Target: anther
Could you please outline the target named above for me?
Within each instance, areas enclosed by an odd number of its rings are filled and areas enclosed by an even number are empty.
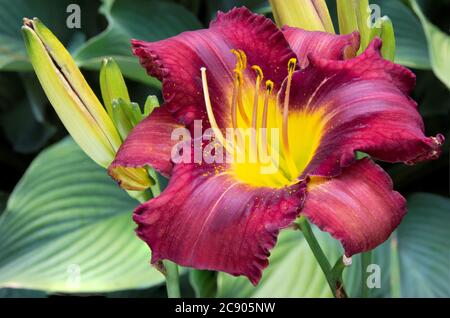
[[[242,64],[242,68],[244,71],[247,67],[247,57],[244,51],[240,49],[237,50],[241,58]]]
[[[297,59],[295,58],[291,58],[288,63],[288,71],[290,72],[294,72],[297,62]]]
[[[262,70],[258,65],[253,65],[251,68],[255,71],[257,78],[259,77],[261,81],[264,78]]]
[[[237,61],[236,64],[236,68],[237,70],[241,70],[244,69],[243,64],[242,58],[240,53],[236,50],[235,49],[231,49],[231,53],[233,53],[236,57]]]

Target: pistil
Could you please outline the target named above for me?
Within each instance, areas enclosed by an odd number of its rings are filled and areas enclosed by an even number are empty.
[[[201,70],[202,80],[203,93],[207,112],[208,119],[210,123],[212,129],[214,130],[215,138],[217,138],[220,144],[224,146],[226,150],[230,151],[230,148],[219,127],[218,126],[217,122],[214,115],[210,98],[206,73],[206,68],[202,66]]]

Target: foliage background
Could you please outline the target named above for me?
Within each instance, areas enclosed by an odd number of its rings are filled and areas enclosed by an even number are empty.
[[[149,94],[160,95],[160,83],[146,75],[130,52],[129,38],[153,41],[207,26],[217,10],[228,10],[234,6],[245,5],[257,12],[271,16],[270,7],[265,0],[105,0],[101,1],[73,0],[0,0],[0,160],[2,176],[0,180],[0,297],[43,297],[70,293],[81,294],[99,294],[111,297],[165,297],[162,275],[148,265],[150,253],[134,234],[131,212],[137,203],[124,194],[106,175],[104,171],[91,162],[70,139],[48,102],[28,63],[20,31],[22,17],[39,17],[67,46],[98,95],[98,70],[103,57],[113,56],[120,65],[126,77],[132,99],[142,105]],[[375,263],[381,267],[381,288],[371,290],[371,297],[450,297],[450,246],[449,155],[447,142],[440,160],[412,166],[383,164],[393,179],[396,189],[407,197],[410,212],[392,238],[375,251]],[[450,0],[424,0],[418,2],[428,20],[418,17],[406,0],[376,0],[383,12],[393,20],[397,38],[397,62],[412,68],[417,75],[417,86],[413,98],[419,103],[429,136],[441,132],[448,138],[450,99]],[[331,295],[320,271],[300,233],[285,231],[271,257],[271,264],[258,288],[252,287],[245,279],[209,272],[184,270],[182,280],[183,296],[267,297],[327,297]],[[351,296],[360,296],[361,273],[359,256],[355,256],[351,267],[345,271],[345,283]],[[82,29],[67,29],[67,6],[75,2],[81,6]],[[343,251],[327,234],[319,233],[322,245],[332,260],[337,259]],[[332,17],[336,17],[334,0],[329,2]]]

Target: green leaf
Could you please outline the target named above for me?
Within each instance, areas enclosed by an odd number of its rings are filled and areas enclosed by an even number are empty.
[[[373,263],[379,269],[380,279],[380,288],[369,289],[369,297],[391,297],[396,295],[396,289],[401,289],[401,297],[450,297],[449,275],[450,261],[450,251],[448,245],[450,238],[450,199],[431,194],[413,194],[408,201],[409,212],[392,237],[373,251]],[[258,286],[254,288],[245,277],[235,278],[223,273],[219,273],[219,297],[331,297],[331,292],[319,267],[301,233],[297,231],[283,230],[280,235],[278,242],[272,253],[269,267],[264,271],[262,280]],[[362,289],[361,254],[352,257],[352,265],[344,269],[343,277],[345,289],[350,297],[360,297]],[[343,252],[338,242],[316,228],[315,233],[330,262],[334,263]]]
[[[28,154],[38,151],[46,145],[49,140],[56,132],[56,128],[50,124],[46,123],[42,123],[38,121],[32,111],[31,104],[28,99],[24,99],[19,101],[0,117],[0,123],[5,136],[16,152]]]
[[[205,1],[209,12],[209,16],[212,20],[216,15],[218,10],[225,12],[232,9],[236,7],[244,6],[255,12],[262,13],[267,13],[271,11],[271,7],[267,2],[267,0],[216,0],[212,1]]]
[[[397,230],[390,239],[374,250],[373,263],[379,266],[381,277],[381,289],[374,288],[370,290],[370,297],[395,297],[396,290],[400,290],[400,297],[450,297],[450,286],[449,282],[450,276],[450,251],[448,245],[450,234],[448,230],[450,226],[450,199],[433,194],[417,193],[410,196],[408,200],[408,212]],[[350,268],[344,272],[344,283],[350,296],[359,298],[361,285],[361,276],[358,272],[361,265],[360,255],[356,255]]]
[[[6,203],[9,196],[9,194],[5,192],[1,191],[0,192],[0,215],[1,215],[6,207]]]
[[[3,298],[44,298],[47,296],[46,293],[39,291],[29,290],[23,289],[3,288],[5,289],[0,289],[0,299]]]
[[[300,231],[285,230],[280,233],[277,244],[272,253],[270,260],[270,265],[263,273],[263,278],[256,288],[244,277],[238,277],[236,278],[224,273],[219,273],[219,297],[331,297],[332,293],[327,283],[324,275],[316,261],[306,241]],[[328,233],[321,232],[316,229],[315,233],[324,251],[327,255],[333,264],[343,252],[337,242],[329,237]]]
[[[421,22],[427,38],[428,42],[432,69],[438,78],[450,89],[450,65],[449,61],[450,57],[450,37],[435,26],[426,18],[419,6],[415,0],[410,0],[410,2],[414,11],[418,16]]]
[[[41,123],[45,123],[45,116],[48,100],[42,88],[39,83],[37,76],[33,73],[20,73],[23,82],[23,86],[30,105],[31,106],[31,110],[37,122]]]
[[[378,5],[381,9],[381,15],[387,15],[392,22],[394,27],[396,44],[396,53],[395,62],[400,64],[419,69],[427,69],[431,68],[426,37],[419,20],[417,18],[400,0],[374,0],[369,3]]]
[[[132,55],[130,44],[131,38],[149,41],[158,41],[178,34],[184,31],[197,29],[202,26],[193,14],[183,7],[174,3],[152,0],[137,0],[132,2],[124,0],[104,0],[101,13],[105,15],[109,24],[108,28],[102,33],[88,41],[74,56],[79,65],[89,69],[99,70],[103,58],[113,57],[126,77],[155,86],[159,86],[159,82],[155,79],[148,76],[144,68],[140,66],[137,58]]]
[[[75,1],[69,0],[58,0],[60,1],[48,0],[33,1],[27,0],[15,0],[13,3],[9,0],[0,0],[0,70],[17,71],[31,70],[32,69],[28,59],[20,29],[23,17],[38,17],[46,23],[51,29],[55,31],[57,36],[64,44],[68,44],[74,35],[74,34],[79,33],[79,29],[69,29],[66,25],[66,20],[69,14],[66,12],[67,6]],[[90,13],[93,1],[76,1],[80,4],[83,19],[82,22],[91,20]]]
[[[417,72],[417,84],[412,97],[419,102],[419,107],[421,115],[425,117],[440,116],[445,120],[450,110],[450,96],[448,88],[436,77],[432,71],[423,71],[421,72]],[[430,126],[427,125],[427,132],[432,134],[437,129],[430,130]]]
[[[217,283],[218,272],[213,271],[201,270],[191,270],[189,279],[192,286],[195,292],[196,298],[211,298],[216,296],[218,288]]]
[[[398,247],[400,266],[401,297],[450,297],[450,251],[449,247],[450,237],[450,199],[432,194],[418,193],[411,196],[408,201],[409,211],[398,230]]]
[[[43,152],[35,159],[10,197],[5,212],[0,218],[0,287],[10,287],[62,292],[100,292],[144,288],[163,282],[163,276],[149,265],[149,251],[145,244],[138,239],[134,231],[135,226],[131,214],[138,201],[133,200],[112,181],[104,170],[88,159],[75,143],[69,139],[54,146]]]
[[[390,239],[373,250],[372,257],[372,264],[375,264],[379,266],[381,277],[380,284],[380,288],[375,288],[369,289],[369,298],[385,297],[389,297],[390,293],[390,285],[391,259],[390,257],[391,243]],[[343,275],[344,285],[350,298],[361,297],[362,295],[362,277],[361,266],[362,258],[360,253],[352,257],[352,265],[345,269]]]

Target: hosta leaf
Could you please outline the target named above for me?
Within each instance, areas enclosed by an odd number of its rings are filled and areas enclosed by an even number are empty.
[[[225,12],[232,9],[233,7],[237,7],[244,6],[255,12],[263,14],[267,13],[271,11],[271,7],[267,0],[215,0],[213,1],[208,1],[206,2],[209,13],[211,19],[216,17],[217,11],[221,11]]]
[[[0,299],[3,298],[44,298],[46,297],[46,293],[40,291],[28,290],[17,289],[7,288],[3,288],[5,289],[0,289]]]
[[[109,24],[108,28],[102,33],[91,39],[74,55],[78,64],[87,68],[96,70],[100,69],[102,59],[106,57],[113,57],[120,67],[124,75],[129,78],[153,85],[158,86],[159,82],[147,75],[144,69],[138,64],[138,59],[133,56],[131,51],[130,40],[134,38],[149,41],[156,41],[176,35],[184,31],[200,28],[201,24],[192,13],[185,8],[174,3],[152,0],[138,0],[134,1],[118,0],[104,0],[101,13],[105,15]]]
[[[93,1],[81,0],[76,1],[70,0],[42,0],[38,1],[22,0],[16,0],[12,2],[9,0],[0,0],[0,70],[8,70],[15,71],[32,70],[31,64],[29,63],[20,29],[23,23],[22,20],[25,17],[38,17],[45,22],[48,27],[55,32],[56,36],[65,44],[69,44],[74,39],[79,37],[80,29],[69,29],[66,24],[66,20],[69,15],[66,11],[68,6],[74,2],[80,5],[82,16],[82,27],[90,21],[92,17],[90,15]]]
[[[0,287],[11,287],[63,292],[100,292],[149,287],[162,282],[163,278],[161,274],[150,266],[148,249],[143,242],[138,239],[134,232],[135,225],[131,217],[132,210],[137,204],[110,179],[104,170],[88,159],[72,140],[66,140],[46,150],[35,159],[10,197],[5,212],[0,219]]]
[[[256,288],[245,277],[240,277],[236,278],[226,274],[219,273],[219,297],[331,297],[332,293],[326,282],[325,277],[314,257],[307,243],[304,239],[300,231],[285,230],[280,233],[277,245],[272,252],[269,267],[264,271],[262,280]],[[325,232],[315,231],[318,237],[324,251],[333,263],[343,254],[336,241],[332,240]]]
[[[2,214],[6,206],[6,203],[9,196],[6,192],[0,191],[0,215]]]
[[[33,113],[31,101],[28,99],[22,99],[24,100],[17,101],[14,106],[0,116],[0,122],[4,135],[11,144],[14,150],[21,153],[32,153],[37,151],[46,145],[49,140],[56,132],[56,128],[48,123],[38,121]]]
[[[429,49],[432,67],[434,72],[438,78],[450,88],[450,36],[439,29],[430,22],[424,15],[416,1],[411,0],[412,7],[420,19],[421,22],[428,40]]]
[[[205,297],[209,298],[217,296],[217,281],[218,273],[214,271],[200,270],[191,270],[189,274],[190,275],[189,279],[191,285],[195,291],[196,297],[201,298],[205,298]]]
[[[400,267],[401,297],[450,297],[450,249],[449,245],[450,239],[450,199],[433,194],[419,193],[411,196],[408,201],[409,211],[398,230],[398,247]]]

